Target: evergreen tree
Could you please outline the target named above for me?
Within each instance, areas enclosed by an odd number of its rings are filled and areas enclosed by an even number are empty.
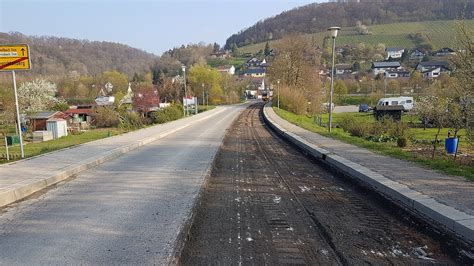
[[[269,42],[267,41],[265,46],[264,53],[265,56],[269,56],[271,52],[269,45]]]

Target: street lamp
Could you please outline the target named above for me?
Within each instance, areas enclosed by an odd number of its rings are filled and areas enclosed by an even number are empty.
[[[186,107],[187,99],[186,81],[186,76],[185,74],[186,70],[186,66],[184,65],[182,65],[183,76],[184,88],[184,92],[185,96],[183,102],[183,115],[186,116],[188,112]]]
[[[278,79],[277,82],[277,108],[280,109],[280,91],[279,93],[280,85],[280,79]]]
[[[329,131],[331,134],[332,124],[332,108],[333,100],[334,80],[334,73],[335,53],[335,43],[338,32],[340,29],[340,27],[331,27],[327,30],[331,32],[331,36],[333,39],[332,59],[331,79],[330,97],[329,106]]]
[[[203,95],[202,100],[202,104],[204,107],[205,103],[205,94],[204,83],[202,83],[202,97]]]

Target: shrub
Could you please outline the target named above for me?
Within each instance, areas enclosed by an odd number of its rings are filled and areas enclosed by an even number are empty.
[[[120,121],[120,117],[118,113],[114,110],[112,108],[106,107],[98,107],[94,112],[92,115],[93,117],[95,126],[100,127],[115,127],[119,125]]]
[[[183,110],[177,106],[172,106],[164,108],[163,108],[155,112],[151,112],[151,119],[152,119],[154,123],[159,123],[157,124],[165,123],[171,121],[176,120],[182,117],[183,115]]]
[[[404,137],[399,137],[397,140],[397,146],[402,148],[407,146],[407,141],[408,143],[407,137],[406,137],[402,136]]]
[[[121,127],[127,129],[137,129],[142,127],[146,124],[147,124],[146,118],[144,118],[137,113],[135,112],[126,112],[124,116],[121,125]]]
[[[367,137],[366,136],[366,140],[374,142],[393,142],[397,140],[397,138],[392,136],[381,135],[375,136],[372,135]]]
[[[341,120],[339,124],[344,130],[344,131],[348,132],[353,136],[360,137],[364,137],[370,132],[370,128],[371,128],[370,122],[363,120],[357,119],[353,119],[355,118],[348,116],[344,116]]]
[[[291,89],[287,87],[282,87],[280,90],[280,107],[290,112],[292,112],[296,114],[306,114],[308,100],[305,97],[304,93],[300,90],[295,89]],[[274,98],[273,103],[273,105],[276,106],[277,102]]]

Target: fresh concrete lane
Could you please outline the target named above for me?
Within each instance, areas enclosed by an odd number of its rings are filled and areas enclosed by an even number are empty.
[[[81,173],[75,178],[60,184],[42,195],[32,199],[10,205],[0,216],[0,264],[6,265],[27,264],[43,265],[66,264],[163,264],[169,263],[179,233],[187,221],[206,174],[221,143],[226,130],[235,118],[246,106],[241,105],[230,107],[209,119],[194,124],[173,134],[130,152],[123,156]]]
[[[0,207],[4,206],[28,196],[37,191],[45,188],[63,180],[73,175],[96,166],[106,161],[114,159],[137,148],[176,132],[193,124],[198,123],[206,119],[210,119],[215,115],[226,110],[228,107],[218,107],[216,109],[193,116],[161,125],[154,126],[114,137],[98,140],[73,147],[0,166]]]

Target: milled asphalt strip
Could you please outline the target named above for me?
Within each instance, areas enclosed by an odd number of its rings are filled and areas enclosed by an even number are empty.
[[[153,142],[190,126],[194,124],[210,118],[226,110],[226,108],[222,108],[222,109],[196,120],[190,121],[184,125],[165,132],[151,137],[147,137],[136,142],[125,146],[116,148],[110,151],[105,152],[97,156],[80,161],[73,165],[54,171],[47,177],[39,177],[35,176],[17,183],[7,186],[0,190],[0,207],[2,207],[24,198],[36,192],[55,184],[83,171],[87,170],[103,163],[114,159],[129,152],[149,143]],[[17,164],[21,164],[20,160]]]
[[[474,216],[467,214],[452,207],[441,203],[430,197],[412,189],[405,185],[389,179],[367,168],[321,148],[309,142],[297,135],[285,129],[270,118],[268,112],[274,112],[271,106],[267,104],[264,108],[264,121],[279,134],[289,141],[305,151],[315,158],[334,168],[362,182],[393,202],[426,219],[432,223],[438,225],[452,233],[469,244],[474,245]]]

